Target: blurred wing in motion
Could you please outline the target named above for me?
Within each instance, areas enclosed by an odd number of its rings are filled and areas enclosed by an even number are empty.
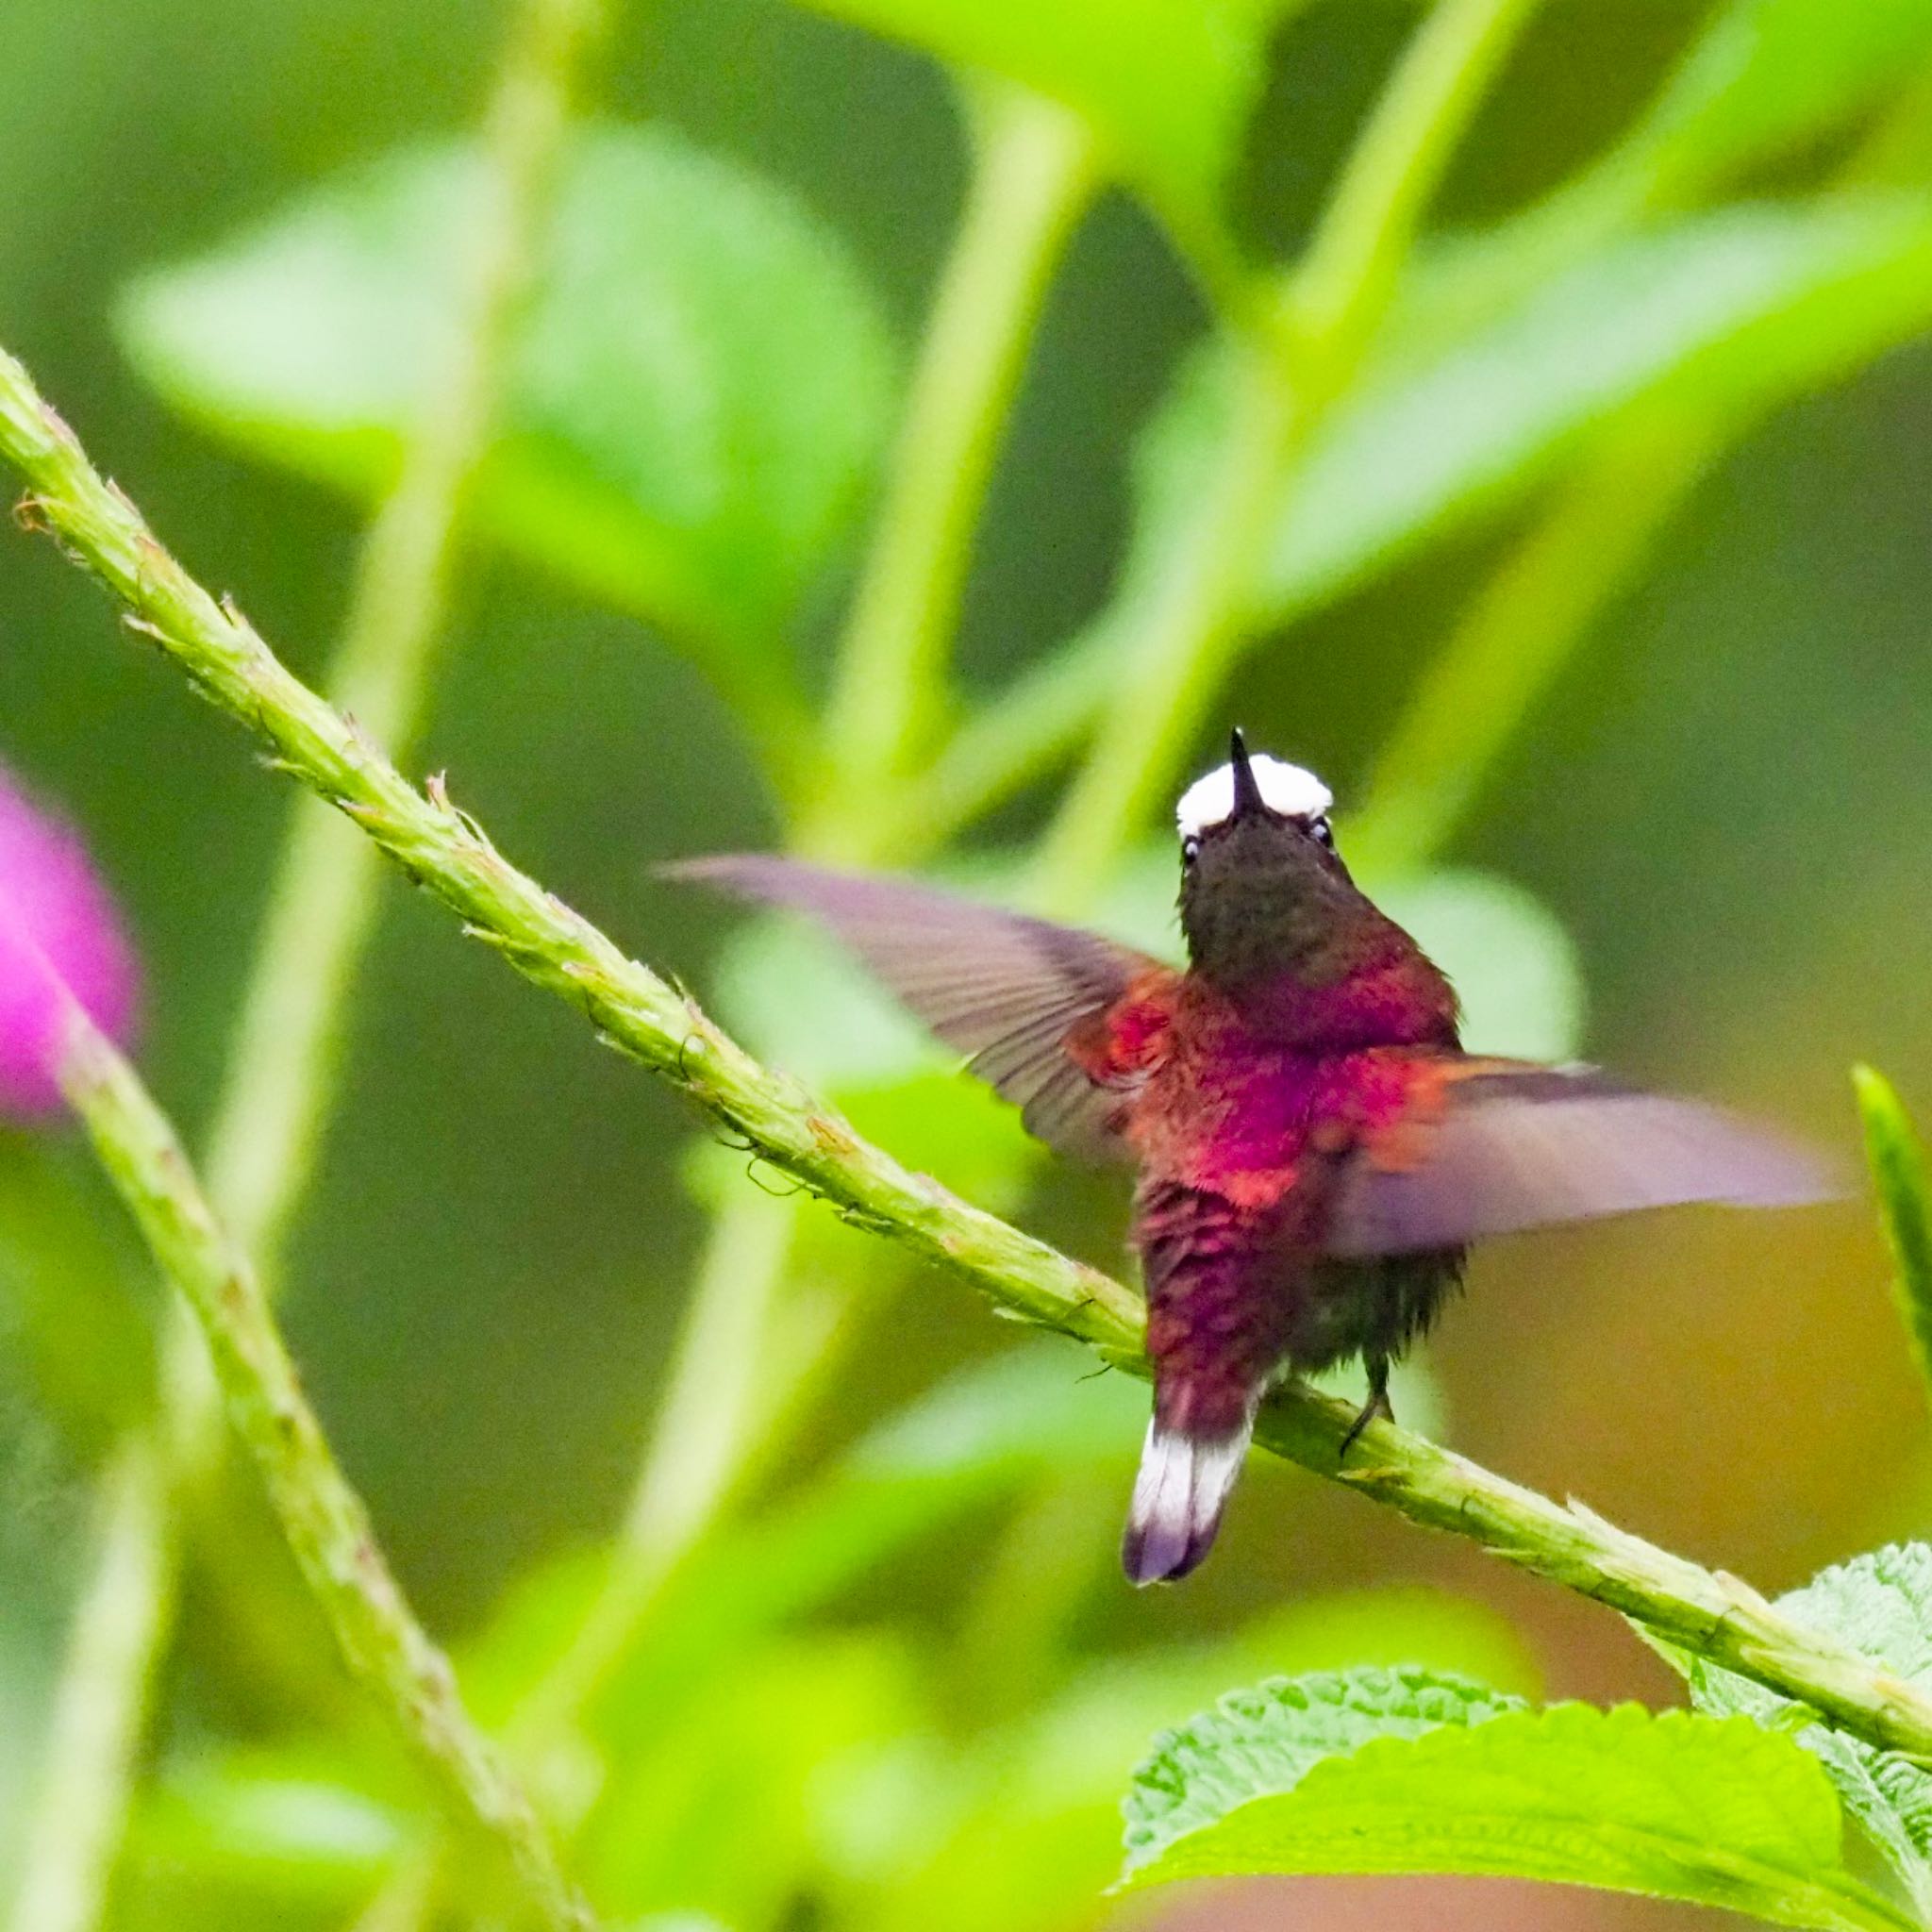
[[[1070,1034],[1105,1034],[1099,1024],[1132,992],[1153,992],[1176,979],[1173,971],[1149,957],[1093,934],[1002,910],[934,889],[899,880],[840,873],[765,855],[726,855],[664,867],[664,876],[710,885],[741,897],[810,913],[851,948],[895,997],[948,1044],[969,1056],[970,1069],[1020,1107],[1027,1131],[1063,1152],[1094,1160],[1125,1158],[1117,1124],[1125,1082],[1094,1077],[1092,1050],[1076,1059],[1069,1050]]]
[[[1369,1135],[1344,1170],[1325,1247],[1331,1255],[1362,1257],[1454,1247],[1475,1238],[1691,1202],[1774,1208],[1817,1202],[1841,1191],[1827,1164],[1803,1146],[1709,1106],[1620,1088],[1591,1069],[1564,1070],[1474,1058],[1418,1076],[1414,1104],[1393,1124]]]

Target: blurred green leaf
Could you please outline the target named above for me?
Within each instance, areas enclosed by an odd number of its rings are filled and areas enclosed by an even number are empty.
[[[845,534],[878,452],[888,412],[893,358],[878,308],[831,233],[778,188],[660,129],[608,127],[580,136],[565,171],[541,278],[514,356],[501,435],[474,489],[473,522],[499,543],[591,592],[755,663]],[[143,375],[183,409],[245,448],[366,497],[383,487],[453,325],[469,216],[482,181],[473,148],[445,145],[399,153],[336,181],[202,259],[150,275],[131,289],[122,309],[122,337]]]
[[[173,1884],[251,1898],[258,1910],[271,1902],[347,1908],[388,1866],[420,1822],[377,1764],[319,1740],[269,1747],[236,1746],[197,1752],[171,1761],[145,1792],[133,1820],[130,1848],[138,1868],[165,1874]]]
[[[1437,1670],[1483,1670],[1534,1690],[1534,1672],[1509,1627],[1488,1607],[1424,1590],[1364,1590],[1307,1600],[1268,1614],[1228,1639],[1199,1644],[1175,1644],[1087,1662],[1045,1705],[962,1744],[953,1740],[906,1740],[875,1760],[855,1762],[824,1797],[827,1854],[871,1923],[956,1932],[997,1924],[1006,1932],[1050,1932],[1087,1922],[1119,1861],[1120,1791],[1152,1730],[1182,1720],[1226,1684],[1270,1669],[1313,1669],[1339,1661],[1424,1663]]]
[[[1874,1070],[1862,1066],[1854,1069],[1854,1080],[1864,1129],[1868,1156],[1894,1267],[1894,1297],[1924,1386],[1932,1392],[1932,1185],[1928,1185],[1924,1151],[1910,1119],[1893,1087]]]
[[[1471,1051],[1560,1062],[1575,1058],[1581,1048],[1585,999],[1582,972],[1574,944],[1557,918],[1526,890],[1500,876],[1470,869],[1446,868],[1407,879],[1367,883],[1381,908],[1411,932],[1451,979],[1463,1005],[1463,1041]]]
[[[1273,1873],[1472,1873],[1582,1884],[1747,1911],[1778,1924],[1835,1928],[1904,1927],[1912,1922],[1852,1877],[1841,1861],[1840,1807],[1818,1764],[1791,1741],[1742,1719],[1566,1705],[1533,1713],[1477,1686],[1405,1672],[1359,1674],[1263,1687],[1165,1740],[1139,1774],[1128,1805],[1127,1881],[1138,1886],[1187,1877]]]
[[[1706,186],[1716,177],[1825,133],[1894,91],[1932,56],[1932,0],[1863,0],[1852,7],[1836,0],[1733,0],[1719,9],[1639,123],[1614,152],[1608,165],[1639,165],[1679,192]]]
[[[1872,197],[1796,207],[1740,207],[1688,218],[1611,244],[1536,288],[1524,301],[1425,365],[1374,373],[1323,427],[1291,479],[1257,601],[1274,619],[1329,599],[1428,538],[1528,487],[1580,441],[1638,405],[1678,394],[1700,411],[1742,415],[1851,368],[1922,331],[1932,319],[1932,222],[1918,200]],[[1196,400],[1174,405],[1197,422],[1211,414]]]
[[[879,1634],[843,1634],[789,1641],[742,1655],[704,1698],[653,1732],[649,1750],[622,1759],[579,1848],[579,1867],[606,1908],[625,1914],[669,1908],[707,1911],[729,1925],[781,1924],[815,1864],[812,1839],[814,1788],[852,1754],[923,1725],[922,1674],[897,1640]]]
[[[1896,1754],[1884,1752],[1821,1724],[1807,1723],[1805,1707],[1703,1660],[1679,1658],[1698,1708],[1724,1714],[1742,1712],[1761,1724],[1795,1732],[1799,1742],[1822,1760],[1846,1807],[1883,1851],[1922,1910],[1932,1909],[1932,1774]],[[1804,1624],[1834,1634],[1852,1649],[1922,1689],[1932,1689],[1932,1547],[1914,1543],[1890,1546],[1822,1572],[1811,1582],[1776,1599],[1778,1607]]]
[[[603,1704],[600,1729],[618,1740],[647,1731],[772,1630],[817,1611],[921,1539],[1054,1473],[1117,1466],[1125,1485],[1145,1427],[1145,1390],[1128,1376],[1094,1374],[1091,1357],[1074,1343],[1031,1340],[961,1372],[881,1424],[763,1517],[713,1538],[668,1584],[619,1668]],[[605,1572],[602,1558],[578,1553],[520,1583],[460,1660],[465,1691],[483,1715],[501,1714],[552,1664],[576,1627]]]
[[[1071,108],[1088,123],[1112,166],[1153,194],[1191,239],[1213,224],[1222,190],[1263,80],[1267,39],[1274,23],[1301,0],[1062,0],[1044,8],[1021,0],[804,0],[813,8],[923,47],[956,66],[1003,75]]]

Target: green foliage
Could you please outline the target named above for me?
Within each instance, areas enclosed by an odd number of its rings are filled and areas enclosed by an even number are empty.
[[[1187,241],[1202,241],[1216,227],[1223,187],[1262,78],[1268,32],[1299,0],[1071,0],[1044,9],[1019,0],[806,0],[807,5],[924,47],[960,67],[1000,74],[1075,108],[1090,125],[1111,163],[1167,208]]]
[[[1606,165],[1643,170],[1664,192],[1700,186],[1798,144],[1814,142],[1886,95],[1900,80],[1932,58],[1932,8],[1923,0],[1874,0],[1851,8],[1828,0],[1734,0],[1718,10],[1672,79]]]
[[[1800,1747],[1749,1721],[1569,1705],[1533,1712],[1469,1682],[1406,1670],[1275,1682],[1223,1701],[1219,1709],[1160,1742],[1140,1772],[1128,1806],[1128,1883],[1238,1874],[1459,1872],[1582,1884],[1745,1910],[1779,1924],[1839,1928],[1908,1925],[1910,1922],[1857,1882],[1842,1864],[1839,1810],[1829,1781]]]
[[[1129,1798],[1128,1884],[1236,1872],[1485,1872],[1652,1892],[1813,1927],[1903,1925],[1844,1866],[1840,1802],[1932,1907],[1932,1774],[1700,1659],[1687,1662],[1701,1715],[1526,1706],[1533,1672],[1491,1611],[1372,1582],[1253,1615],[1236,1598],[1148,1643],[1092,1614],[1146,1411],[1144,1389],[1064,1345],[1022,1346],[949,1374],[882,1423],[874,1382],[821,1335],[819,1356],[750,1367],[808,1417],[841,1379],[869,1424],[851,1446],[727,1440],[712,1517],[644,1591],[580,1708],[526,1770],[606,1910],[635,1925],[1052,1931],[1090,1921],[1115,1860],[1114,1800],[1149,1732],[1173,1723]],[[1240,265],[1224,217],[1277,26],[1296,1],[806,0],[945,61],[974,108],[987,75],[1062,104],[1103,170],[1147,199],[1201,277],[1209,311],[1134,442],[1131,526],[1109,600],[1074,640],[966,708],[958,738],[830,815],[858,840],[1007,904],[1040,890],[1017,812],[971,860],[945,841],[1088,739],[1132,670],[1165,734],[1124,794],[1144,804],[1180,774],[1240,650],[1461,537],[1492,537],[1650,430],[1715,453],[1763,412],[1854,372],[1932,325],[1932,212],[1925,187],[1858,146],[1932,60],[1932,0],[1729,0],[1619,140],[1541,203],[1470,234],[1412,236],[1396,196],[1353,240],[1390,277],[1309,371],[1273,327],[1307,262]],[[801,769],[838,790],[811,652],[862,506],[881,492],[880,532],[936,478],[882,466],[898,360],[876,298],[827,222],[742,163],[702,153],[666,125],[580,132],[563,174],[534,295],[510,341],[495,441],[464,507],[468,532],[669,633],[711,672],[779,799]],[[391,483],[454,339],[470,243],[490,224],[482,147],[411,146],[317,189],[208,254],[142,278],[123,308],[124,342],[158,391],[232,445],[369,503]],[[178,1741],[141,1805],[133,1851],[163,1918],[345,1924],[430,1828],[422,1794],[391,1759],[290,1723],[270,1749]],[[709,992],[753,1048],[832,1098],[864,1135],[982,1205],[1022,1208],[1040,1153],[834,950],[783,921],[735,930]],[[1474,1048],[1560,1061],[1583,1045],[1583,973],[1549,908],[1497,873],[1413,860],[1447,849],[1454,806],[1437,803],[1367,885],[1450,971]],[[49,1328],[49,1402],[95,1432],[138,1411],[153,1374],[109,1257],[44,1174],[0,1162],[0,1265],[35,1348]],[[637,1552],[599,1543],[516,1577],[459,1655],[468,1705],[511,1742],[612,1602]],[[1914,1545],[1832,1570],[1780,1607],[1932,1692],[1932,1556]],[[1174,851],[1138,806],[1085,831],[1092,922],[1173,958]],[[1891,1090],[1861,1074],[1859,1093],[1913,1337],[1932,1356],[1932,1250],[1922,1158]],[[810,1327],[815,1297],[846,1319],[901,1263],[820,1219],[774,1260],[773,1358]],[[1433,800],[1470,792],[1542,686],[1472,685],[1471,756]],[[1393,94],[1377,117],[1390,165],[1425,177],[1459,125]],[[952,596],[908,597],[927,618],[919,718],[950,717]],[[1007,391],[941,369],[970,450],[998,448]],[[747,1163],[705,1145],[687,1166],[701,1208],[728,1205]],[[1395,1394],[1405,1424],[1435,1430],[1441,1411],[1425,1365],[1407,1364]],[[1281,406],[1280,443],[1239,461],[1263,391]],[[1628,567],[1563,616],[1580,638]],[[1019,350],[1035,320],[979,291]],[[823,852],[826,826],[797,817],[780,837]],[[1446,79],[1465,107],[1484,91],[1480,66]],[[1082,1231],[1112,1241],[1119,1196]],[[1188,1721],[1224,1684],[1268,1678]]]
[[[1790,1732],[1822,1760],[1846,1807],[1880,1847],[1923,1911],[1932,1907],[1932,1773],[1898,1754],[1883,1752],[1808,1720],[1805,1709],[1704,1660],[1687,1660],[1692,1696],[1699,1708],[1724,1713],[1743,1712],[1764,1724]],[[1779,1598],[1779,1607],[1840,1640],[1849,1650],[1882,1664],[1907,1683],[1932,1687],[1932,1548],[1915,1543],[1890,1546],[1826,1570],[1807,1585]]]
[[[660,129],[608,127],[578,137],[555,210],[539,288],[511,361],[501,434],[471,497],[474,524],[505,547],[769,680],[777,671],[760,647],[781,631],[844,537],[874,468],[887,419],[894,358],[876,305],[831,235],[773,185]],[[123,337],[141,368],[166,395],[219,433],[261,455],[366,496],[384,485],[448,341],[464,266],[462,241],[483,183],[474,149],[438,145],[389,157],[337,182],[205,258],[145,277],[124,305]]]
[[[1894,1267],[1893,1294],[1924,1382],[1932,1391],[1932,1184],[1928,1184],[1924,1151],[1902,1102],[1891,1085],[1873,1068],[1854,1069],[1855,1087],[1864,1127],[1867,1152]]]
[[[1348,405],[1337,408],[1291,478],[1256,597],[1275,617],[1323,602],[1425,541],[1521,493],[1586,436],[1603,437],[1630,410],[1674,400],[1738,417],[1850,368],[1921,331],[1932,318],[1932,223],[1919,199],[1873,198],[1809,205],[1742,207],[1686,218],[1611,243],[1551,277],[1421,365],[1408,367],[1398,343],[1387,366],[1367,371]]]

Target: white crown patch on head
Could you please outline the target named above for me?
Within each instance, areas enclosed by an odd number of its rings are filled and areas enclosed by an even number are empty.
[[[1273,811],[1286,817],[1314,819],[1326,813],[1334,803],[1329,789],[1307,769],[1257,753],[1248,760],[1263,803]],[[1234,809],[1233,765],[1224,764],[1193,783],[1181,797],[1176,808],[1176,823],[1182,838],[1196,837],[1229,819]]]

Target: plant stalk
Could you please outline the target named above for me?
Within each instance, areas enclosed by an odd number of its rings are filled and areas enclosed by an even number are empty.
[[[257,737],[282,769],[343,811],[404,870],[527,979],[575,1005],[614,1047],[673,1082],[778,1167],[909,1253],[967,1279],[1001,1311],[1081,1339],[1108,1360],[1144,1374],[1140,1299],[1129,1291],[905,1169],[791,1080],[759,1066],[684,996],[505,858],[436,786],[419,793],[354,726],[288,671],[236,609],[214,599],[159,545],[125,495],[105,481],[13,358],[0,351],[0,451],[23,472],[33,493],[28,508],[127,608],[137,625],[206,697]],[[1697,1566],[1614,1527],[1580,1505],[1561,1506],[1383,1422],[1370,1425],[1356,1467],[1339,1470],[1337,1452],[1353,1414],[1350,1404],[1293,1387],[1278,1392],[1261,1414],[1258,1441],[1318,1474],[1343,1482],[1415,1521],[1464,1536],[1541,1575],[1607,1605],[1681,1646],[1817,1710],[1825,1721],[1879,1746],[1932,1760],[1932,1698],[1824,1634],[1796,1624],[1739,1580]]]
[[[532,1807],[464,1711],[448,1661],[416,1622],[376,1543],[365,1508],[337,1465],[249,1264],[215,1218],[175,1134],[126,1060],[75,1006],[69,1005],[60,1084],[166,1280],[179,1292],[204,1336],[231,1424],[257,1466],[281,1531],[353,1676],[427,1768],[449,1808],[503,1851],[546,1926],[582,1929],[595,1924],[587,1906],[565,1878]]]

